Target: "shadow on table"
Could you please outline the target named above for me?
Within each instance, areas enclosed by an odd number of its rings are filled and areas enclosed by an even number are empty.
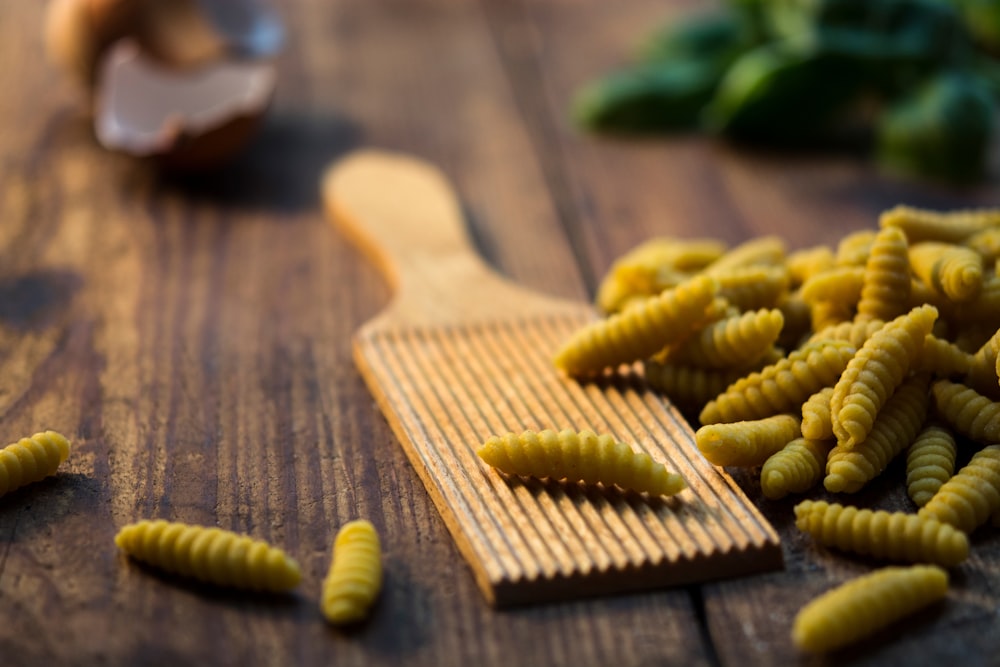
[[[25,274],[0,277],[0,323],[17,330],[40,330],[47,326],[67,308],[73,296],[83,284],[81,276],[75,272],[64,270],[37,270]]]
[[[328,164],[361,143],[360,132],[356,125],[342,117],[313,117],[284,114],[276,114],[267,118],[249,145],[229,162],[212,170],[187,172],[157,171],[154,187],[162,193],[177,193],[194,202],[209,203],[232,208],[291,212],[319,208],[319,178]]]
[[[58,474],[20,488],[0,498],[0,544],[22,540],[39,531],[49,529],[58,524],[67,516],[89,511],[96,504],[101,484],[93,476],[80,473],[59,472]]]

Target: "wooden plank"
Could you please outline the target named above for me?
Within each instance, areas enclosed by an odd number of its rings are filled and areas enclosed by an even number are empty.
[[[551,360],[574,332],[596,317],[590,305],[544,297],[503,280],[479,261],[465,233],[458,196],[436,166],[398,153],[370,150],[353,153],[328,171],[323,180],[324,204],[333,223],[357,242],[395,284],[396,295],[388,308],[359,332],[355,346],[356,361],[474,573],[482,591],[494,605],[541,602],[703,581],[781,567],[781,550],[774,533],[733,483],[698,454],[692,433],[683,418],[642,385],[606,388],[561,377]],[[547,429],[595,430],[632,443],[688,480],[688,488],[669,502],[602,493],[572,485],[509,484],[475,456],[475,448],[491,436]]]
[[[540,154],[555,156],[544,166],[571,228],[577,235],[585,274],[598,278],[616,256],[637,242],[654,235],[713,236],[735,243],[759,234],[777,233],[793,248],[835,241],[850,230],[874,227],[879,211],[901,202],[937,208],[994,205],[1000,192],[994,184],[962,190],[897,181],[850,157],[822,155],[780,155],[743,151],[695,136],[633,142],[580,135],[569,126],[566,113],[574,91],[585,82],[625,62],[632,44],[666,19],[709,6],[691,2],[558,3],[529,0],[510,2],[485,0],[509,74],[519,88],[534,91],[523,113],[536,119],[528,124]],[[734,477],[776,527],[785,547],[786,571],[701,586],[699,593],[713,645],[721,665],[764,665],[805,661],[790,643],[790,626],[796,612],[809,599],[839,582],[872,568],[875,563],[819,549],[795,529],[790,501],[769,502],[762,497],[754,473],[733,471]],[[838,664],[939,664],[943,659],[964,663],[989,662],[1000,646],[992,628],[995,622],[993,595],[1000,588],[995,565],[999,541],[995,530],[985,529],[975,535],[970,560],[952,573],[953,587],[945,604],[919,616],[900,633],[887,632],[831,658]],[[903,491],[901,464],[897,461],[880,481],[846,501],[887,509],[913,509]],[[528,48],[504,48],[504,34],[532,35]],[[587,49],[579,48],[580,35],[587,35]]]
[[[389,293],[379,276],[321,220],[316,186],[320,168],[347,148],[364,143],[410,150],[445,166],[466,194],[477,248],[496,266],[525,284],[568,298],[585,291],[513,102],[518,93],[504,77],[480,9],[465,2],[283,2],[292,38],[280,61],[281,79],[272,115],[247,153],[227,170],[190,179],[163,179],[146,166],[104,153],[95,145],[69,88],[43,60],[39,29],[45,3],[0,3],[0,81],[9,93],[0,99],[0,411],[8,440],[50,426],[70,435],[75,449],[58,477],[0,500],[0,603],[6,611],[0,634],[4,665],[261,664],[414,665],[509,664],[513,649],[525,664],[576,665],[600,662],[709,664],[711,659],[688,593],[673,591],[498,613],[485,606],[430,501],[350,361],[350,334],[382,307]],[[119,525],[141,517],[164,517],[248,531],[290,550],[303,564],[304,584],[296,595],[278,600],[208,591],[140,568],[118,556],[111,541]],[[370,622],[349,633],[334,632],[323,624],[315,603],[336,527],[357,516],[372,518],[383,537],[387,586]]]

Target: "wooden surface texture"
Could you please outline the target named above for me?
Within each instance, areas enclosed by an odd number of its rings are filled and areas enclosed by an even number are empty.
[[[0,434],[5,443],[48,427],[68,435],[75,449],[57,477],[0,498],[0,663],[6,665],[551,665],[996,664],[1000,586],[1000,533],[987,527],[973,535],[971,559],[953,572],[948,601],[863,644],[826,658],[803,657],[789,643],[794,612],[820,591],[872,568],[871,562],[822,550],[794,529],[791,502],[764,501],[752,474],[735,479],[782,536],[785,570],[701,585],[500,611],[488,607],[418,477],[352,362],[351,335],[386,306],[391,291],[377,270],[325,222],[317,186],[324,166],[355,147],[377,146],[419,155],[439,165],[461,192],[471,237],[485,261],[519,284],[560,298],[587,299],[613,258],[653,234],[715,236],[732,243],[767,232],[782,235],[792,248],[835,241],[849,230],[873,227],[879,211],[900,202],[944,208],[998,203],[1000,186],[955,190],[888,179],[850,156],[773,155],[742,150],[693,136],[637,143],[579,136],[566,121],[567,102],[578,85],[624,61],[636,39],[655,25],[701,4],[679,0],[288,0],[280,3],[291,39],[279,62],[279,91],[262,131],[238,162],[215,174],[172,178],[98,148],[72,89],[44,60],[40,29],[46,3],[0,0]],[[210,591],[137,566],[120,557],[111,542],[119,526],[140,518],[165,518],[231,528],[278,544],[300,559],[305,579],[296,595],[274,598]],[[323,624],[315,600],[337,526],[357,517],[369,518],[383,536],[385,591],[367,624],[344,632]],[[908,508],[897,464],[857,502],[885,508]]]

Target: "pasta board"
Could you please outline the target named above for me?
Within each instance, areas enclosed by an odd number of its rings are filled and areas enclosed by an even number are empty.
[[[574,330],[597,316],[589,305],[543,296],[520,287],[498,275],[477,256],[464,228],[459,201],[439,169],[412,157],[370,150],[351,154],[328,169],[321,184],[324,203],[330,221],[359,246],[390,280],[396,294],[388,307],[356,333],[353,343],[355,363],[430,495],[487,600],[497,606],[534,603],[692,583],[780,568],[783,560],[778,535],[729,476],[707,462],[696,449],[690,427],[668,402],[628,374],[582,384],[561,375],[551,363],[554,352]],[[547,428],[592,429],[631,443],[684,476],[690,488],[667,500],[617,490],[503,476],[476,457],[475,448],[491,435]]]

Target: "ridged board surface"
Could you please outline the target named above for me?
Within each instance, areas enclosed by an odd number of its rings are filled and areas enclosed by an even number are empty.
[[[490,602],[499,605],[531,603],[697,582],[777,568],[783,563],[778,536],[735,483],[723,472],[702,459],[684,418],[634,377],[581,384],[560,375],[550,362],[554,351],[577,328],[593,316],[582,310],[579,318],[568,316],[445,326],[363,329],[355,339],[355,360]],[[611,434],[642,449],[685,477],[690,487],[671,499],[654,499],[621,490],[503,476],[478,459],[474,449],[490,435],[544,428],[590,429]]]

